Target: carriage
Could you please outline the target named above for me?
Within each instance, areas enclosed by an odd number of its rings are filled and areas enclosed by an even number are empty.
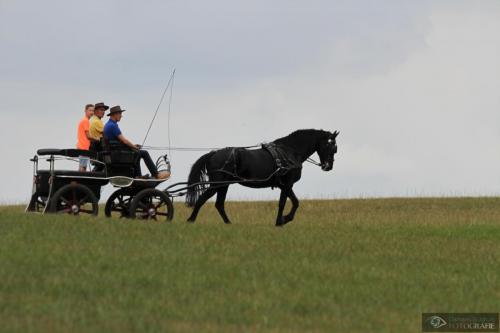
[[[281,189],[276,225],[281,226],[293,220],[299,204],[298,200],[292,188],[295,183],[301,179],[302,165],[306,161],[318,166],[324,171],[332,170],[337,147],[336,138],[340,133],[309,129],[296,131],[287,136],[266,144],[247,147],[230,147],[215,149],[200,157],[192,166],[187,182],[175,183],[161,190],[156,187],[165,181],[143,177],[138,177],[139,153],[123,147],[107,147],[104,151],[94,154],[88,151],[73,149],[40,149],[31,161],[34,165],[33,189],[31,199],[26,211],[35,212],[65,213],[74,215],[87,214],[98,215],[101,189],[104,185],[110,184],[117,188],[106,201],[104,214],[108,217],[112,216],[171,221],[174,214],[173,197],[186,196],[186,204],[194,209],[187,221],[194,222],[201,208],[212,196],[217,195],[215,206],[225,223],[231,223],[224,209],[224,204],[229,185],[238,184],[253,188],[277,188]],[[82,157],[89,158],[95,167],[92,172],[55,169],[55,161],[62,160],[79,161]],[[170,170],[170,164],[166,155],[157,160],[157,170]],[[284,215],[283,211],[288,198],[293,203],[289,214]],[[39,159],[43,159],[49,162],[49,169],[39,169]],[[316,161],[310,157],[314,153],[318,154],[320,161]]]
[[[105,203],[104,212],[107,217],[113,216],[144,219],[165,220],[169,221],[173,219],[174,210],[172,201],[173,197],[168,191],[156,188],[167,179],[159,180],[146,177],[136,177],[139,158],[139,153],[128,149],[110,149],[95,153],[90,151],[74,149],[39,149],[36,154],[31,160],[33,164],[33,186],[31,199],[26,209],[27,212],[56,213],[65,213],[73,215],[98,215],[102,187],[109,184],[116,188]],[[56,162],[63,160],[77,162],[82,158],[88,158],[94,167],[91,172],[63,169],[56,169]],[[156,162],[158,169],[170,169],[170,164],[166,155],[162,155]],[[48,169],[40,169],[38,164],[42,161],[48,162]]]

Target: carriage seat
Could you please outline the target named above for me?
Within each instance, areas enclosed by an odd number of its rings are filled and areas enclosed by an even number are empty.
[[[40,149],[37,151],[37,155],[42,156],[62,156],[76,158],[80,156],[90,157],[95,159],[96,155],[94,152],[86,150],[74,149],[63,149],[47,148],[45,149]]]
[[[75,183],[81,184],[87,187],[99,198],[101,186],[107,185],[109,181],[104,172],[82,172],[70,170],[54,170],[55,178],[51,180],[51,171],[45,169],[43,170],[38,170],[35,180],[36,184],[36,194],[43,197],[43,196],[47,197],[50,193],[51,183],[54,187],[53,191],[56,191],[64,186],[68,184]]]
[[[105,178],[107,173],[103,172],[83,172],[71,170],[54,170],[54,174],[57,176],[67,176],[84,177],[101,178]],[[46,174],[50,175],[50,170],[38,170],[37,174]]]
[[[134,178],[136,175],[136,170],[140,156],[138,152],[135,152],[129,149],[121,149],[119,150],[105,150],[98,153],[99,160],[105,163],[108,172],[108,176],[124,176]]]
[[[103,151],[99,153],[100,157],[99,159],[103,162],[108,165],[127,164],[135,164],[139,158],[139,154],[130,150],[111,150],[107,151]]]

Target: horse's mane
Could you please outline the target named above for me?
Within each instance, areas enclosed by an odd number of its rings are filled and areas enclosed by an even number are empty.
[[[272,142],[279,145],[283,145],[291,147],[304,145],[304,143],[311,142],[311,138],[316,138],[320,136],[326,135],[328,132],[322,130],[310,129],[300,129],[302,130],[297,130],[286,136]],[[312,140],[315,141],[317,140]]]

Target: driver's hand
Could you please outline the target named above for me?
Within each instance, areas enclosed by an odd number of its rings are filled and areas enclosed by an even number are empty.
[[[138,144],[137,144],[134,146],[138,149],[141,149],[142,147],[142,145]]]

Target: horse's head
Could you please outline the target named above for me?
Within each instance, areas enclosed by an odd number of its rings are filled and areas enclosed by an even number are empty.
[[[332,170],[334,161],[334,156],[337,152],[336,137],[340,134],[336,130],[334,133],[326,132],[324,136],[322,136],[318,143],[317,154],[319,155],[322,171],[328,171]]]

